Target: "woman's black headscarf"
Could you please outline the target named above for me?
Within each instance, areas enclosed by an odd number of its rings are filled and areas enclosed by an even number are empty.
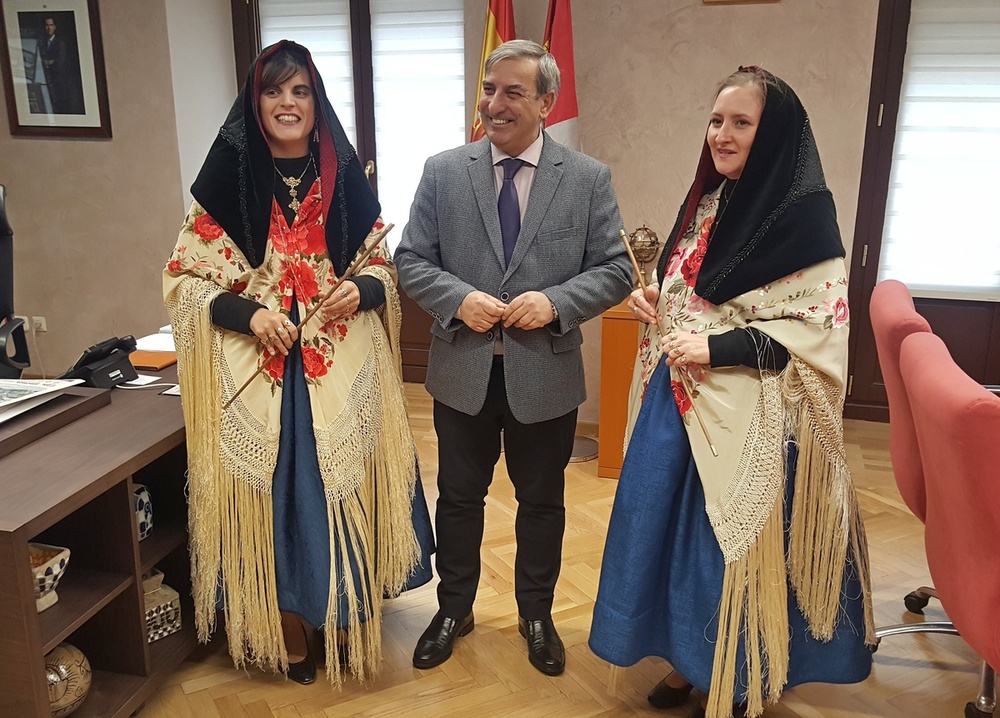
[[[716,216],[708,246],[695,286],[697,295],[716,305],[824,260],[846,256],[836,219],[836,211],[832,195],[826,185],[817,149],[806,112],[793,90],[779,78],[758,67],[742,68],[738,71],[762,75],[767,88],[762,117],[744,168],[725,206]],[[667,259],[692,219],[702,196],[718,187],[724,177],[716,171],[706,137],[694,182],[682,206],[659,263],[658,276],[662,277]]]
[[[215,141],[191,190],[195,199],[217,221],[255,267],[263,261],[272,209],[275,167],[259,116],[259,103],[263,65],[279,50],[290,50],[299,57],[308,69],[313,84],[319,142],[311,141],[321,180],[324,222],[328,249],[337,274],[342,274],[369,233],[380,212],[380,206],[365,176],[356,152],[348,140],[328,98],[322,80],[306,48],[288,40],[283,40],[264,49],[252,63],[245,83]]]

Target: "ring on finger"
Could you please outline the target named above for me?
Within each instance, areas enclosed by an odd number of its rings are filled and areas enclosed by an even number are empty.
[[[340,292],[342,296],[346,297],[348,295],[348,291],[346,287],[342,288],[341,288]]]
[[[280,334],[285,334],[286,332],[286,330],[282,327],[279,326],[276,330],[277,333]]]
[[[286,318],[283,323],[286,326],[290,326],[288,327],[294,326],[294,323],[290,320]]]

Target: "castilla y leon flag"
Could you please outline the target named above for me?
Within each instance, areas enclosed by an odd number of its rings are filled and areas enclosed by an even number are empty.
[[[508,41],[516,38],[513,13],[512,0],[488,0],[487,14],[479,76],[479,82],[477,88],[481,91],[485,70],[485,64],[488,56],[495,48]],[[474,142],[484,137],[485,133],[478,112],[474,111],[471,139]]]
[[[558,142],[570,148],[578,151],[582,149],[577,121],[578,109],[576,90],[571,12],[571,0],[550,0],[543,43],[546,50],[552,54],[560,70],[561,82],[557,101],[552,111],[546,119],[546,131]]]

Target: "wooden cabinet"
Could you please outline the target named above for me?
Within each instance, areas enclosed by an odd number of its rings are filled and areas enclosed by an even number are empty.
[[[600,407],[598,476],[618,479],[623,461],[623,446],[629,390],[636,356],[641,325],[627,308],[627,300],[605,312],[602,317]]]
[[[131,715],[196,646],[191,605],[184,488],[186,464],[183,421],[179,397],[158,395],[157,390],[113,390],[110,403],[0,458],[0,717],[41,718],[50,716],[43,656],[63,640],[82,650],[93,668],[92,687],[73,718],[122,718]],[[182,596],[182,631],[147,644],[141,576],[155,565],[165,573],[165,581]],[[58,602],[37,614],[27,544],[34,541],[71,548],[69,564],[57,588]],[[146,540],[138,541],[133,494],[134,483],[146,484],[153,501],[153,528]]]

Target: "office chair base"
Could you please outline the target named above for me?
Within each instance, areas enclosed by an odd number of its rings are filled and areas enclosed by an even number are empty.
[[[876,629],[876,651],[882,638],[890,636],[913,633],[940,633],[952,635],[960,635],[951,622],[943,621],[929,621],[924,622],[905,624],[899,624]]]

